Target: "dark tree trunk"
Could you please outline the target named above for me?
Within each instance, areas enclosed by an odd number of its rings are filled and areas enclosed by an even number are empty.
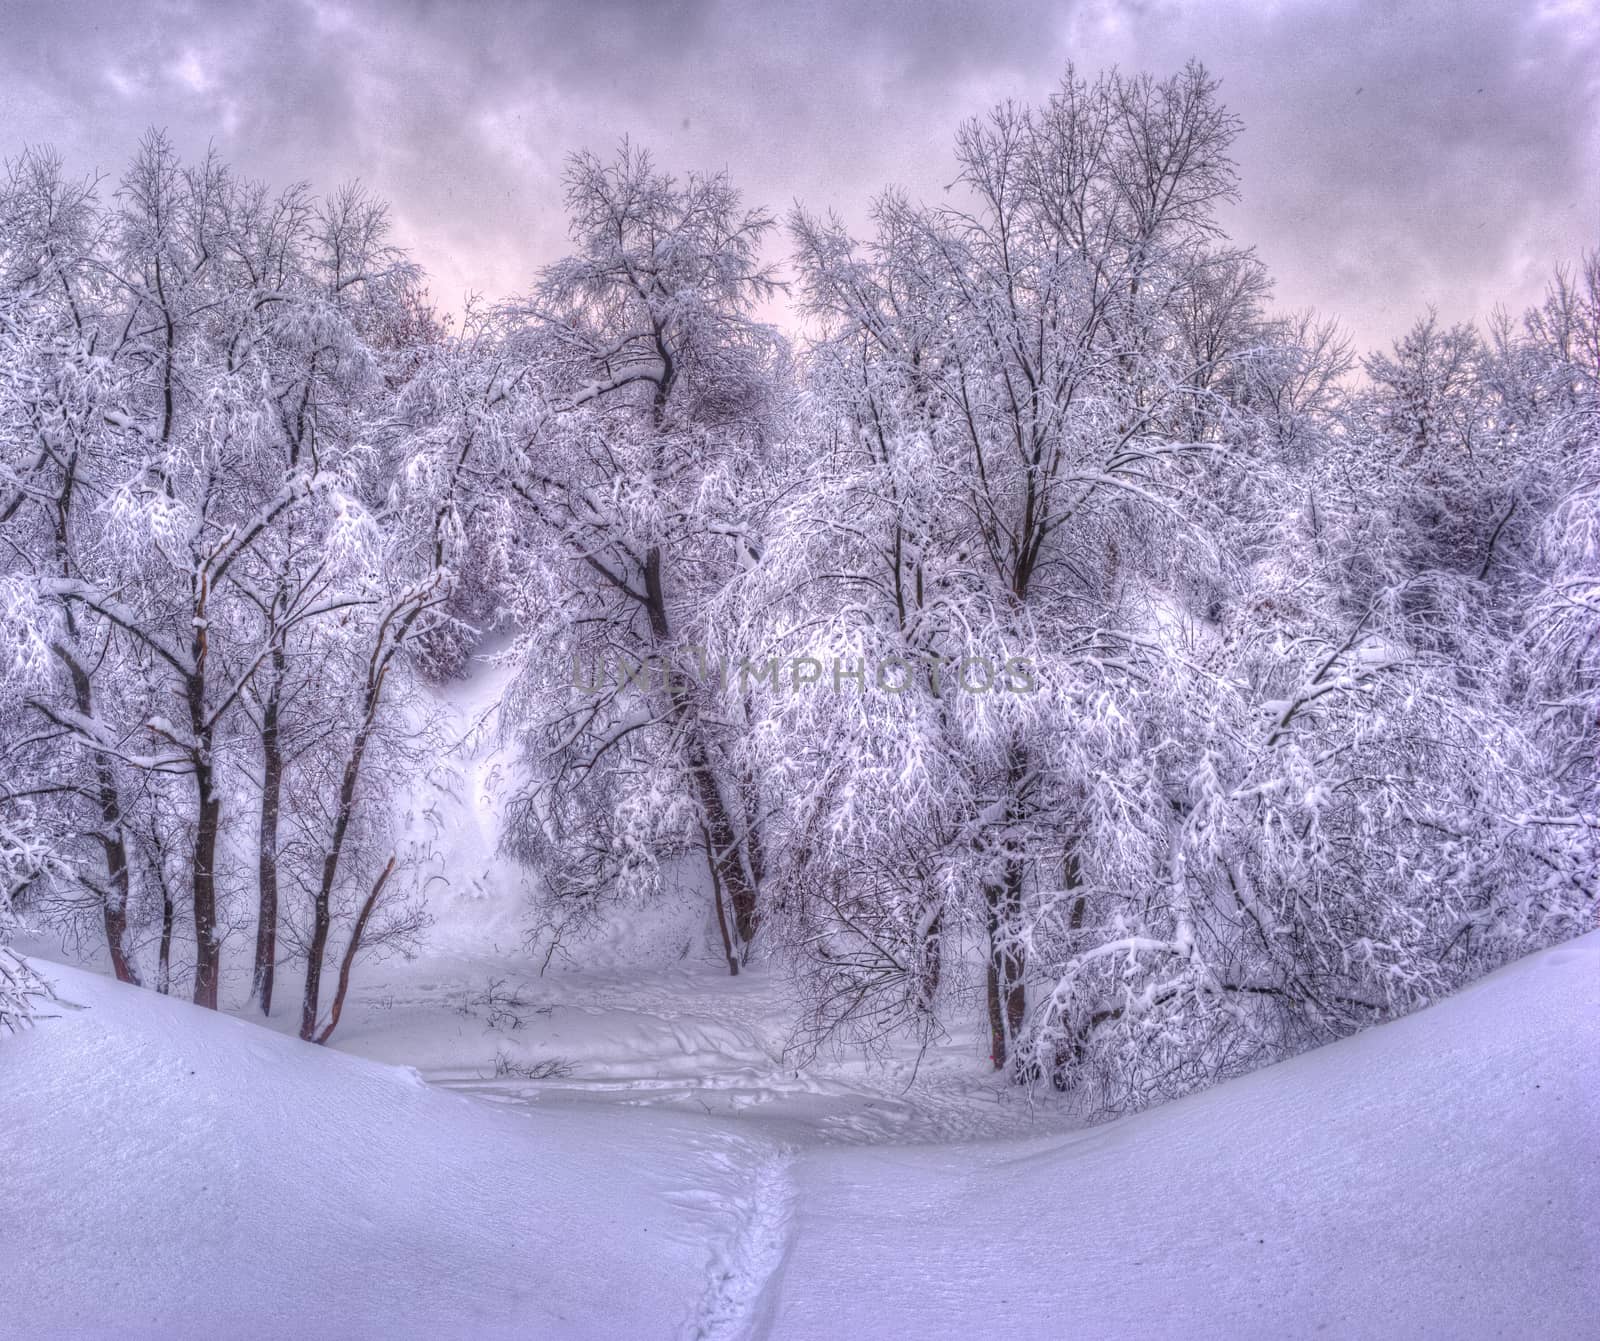
[[[127,952],[128,901],[130,890],[126,841],[122,824],[118,794],[108,766],[102,762],[98,767],[102,830],[100,837],[107,865],[108,887],[102,902],[104,927],[111,961],[116,978],[122,982],[139,985],[139,976]]]
[[[263,783],[259,829],[258,862],[258,914],[252,985],[252,995],[264,1015],[270,1015],[275,972],[278,907],[278,847],[283,765],[279,722],[284,655],[281,647],[274,649],[273,660],[275,673],[263,710],[261,738],[263,755]]]
[[[217,1009],[220,980],[220,946],[217,928],[216,887],[216,855],[221,822],[221,799],[217,792],[213,753],[215,724],[209,720],[205,678],[209,645],[208,625],[206,619],[209,576],[197,574],[193,589],[194,630],[191,646],[192,670],[187,674],[184,686],[191,742],[190,752],[196,796],[196,822],[192,869],[192,905],[196,943],[196,963],[193,1003],[212,1009]]]
[[[158,990],[162,995],[170,992],[171,978],[170,974],[171,950],[175,921],[175,906],[169,890],[163,878],[163,915],[158,960]]]
[[[1013,862],[1008,864],[1003,882],[984,886],[988,917],[989,951],[986,979],[992,1062],[997,1070],[1005,1068],[1015,1042],[1021,1031],[1025,1012],[1025,952],[1020,938],[1021,892],[1021,865]]]
[[[321,972],[328,942],[331,923],[330,899],[327,892],[320,890],[314,902],[313,932],[308,950],[308,957],[302,1002],[301,1039],[314,1042],[319,1010]]]
[[[703,835],[709,846],[708,859],[714,866],[732,914],[735,956],[742,962],[759,927],[759,908],[756,892],[747,876],[740,849],[740,837],[735,831],[722,794],[704,746],[695,729],[690,727],[688,758],[704,817]]]
[[[220,946],[217,932],[215,863],[221,815],[221,804],[214,791],[214,778],[207,749],[207,760],[196,767],[195,776],[200,801],[194,848],[192,889],[196,947],[196,972],[193,996],[194,1003],[212,1009],[217,1008],[220,976]]]
[[[127,953],[126,944],[127,920],[125,893],[120,898],[109,892],[103,904],[105,930],[114,974],[119,981],[140,986],[139,976]],[[111,849],[122,844],[107,841],[107,862],[115,877],[118,862],[122,864],[121,876],[126,881],[125,852],[112,853]]]
[[[314,903],[313,933],[309,947],[303,998],[300,1037],[306,1041],[315,1041],[320,1002],[320,980],[331,927],[331,902],[343,849],[355,809],[355,795],[381,687],[381,678],[374,688],[369,689],[366,707],[366,717],[352,744],[344,769],[333,831]]]
[[[917,948],[918,979],[916,984],[918,1005],[923,1012],[931,1014],[934,1010],[942,981],[943,939],[943,913],[942,909],[932,917],[924,930]]]
[[[217,1009],[220,977],[220,947],[217,929],[216,898],[216,854],[221,821],[221,801],[216,791],[213,757],[213,732],[207,723],[203,671],[196,671],[186,686],[193,745],[191,758],[196,792],[197,814],[192,867],[192,894],[196,947],[196,964],[193,1003],[212,1009]],[[203,624],[195,642],[194,660],[197,667],[204,667],[205,648]]]
[[[405,604],[392,608],[381,628],[371,656],[362,701],[361,721],[345,760],[333,829],[314,903],[314,919],[302,1002],[301,1039],[315,1041],[320,998],[320,980],[331,927],[331,899],[336,883],[343,849],[357,804],[356,795],[367,748],[377,724],[384,686],[395,655],[404,646],[415,622],[430,605],[432,586]],[[442,543],[436,523],[434,580],[437,584],[442,565]]]
[[[320,1045],[327,1043],[338,1024],[348,989],[352,967],[361,945],[370,918],[395,867],[396,857],[391,855],[364,902],[351,933],[351,937],[341,961],[340,970],[335,995],[331,1004],[329,1023],[314,1040]]]
[[[111,961],[116,978],[122,982],[139,985],[139,976],[127,953],[126,938],[130,889],[127,843],[122,820],[119,794],[109,764],[103,759],[98,759],[96,769],[101,827],[99,838],[104,851],[107,873],[107,886],[102,900],[103,922]],[[79,710],[86,715],[90,714],[87,677],[81,685]]]
[[[1022,932],[1024,865],[1008,836],[999,878],[984,884],[989,949],[986,979],[992,1062],[998,1071],[1014,1060],[1015,1043],[1021,1033],[1026,1008],[1026,953]],[[1013,745],[1007,776],[1009,799],[1005,817],[1008,828],[1019,823],[1025,812],[1027,757],[1023,748]]]
[[[737,976],[740,968],[740,961],[729,925],[723,884],[718,865],[714,857],[714,845],[704,823],[701,823],[701,834],[713,891],[713,903],[722,945],[731,976]]]
[[[320,1006],[320,980],[331,927],[331,893],[337,868],[337,854],[331,851],[325,859],[324,876],[315,897],[312,935],[308,949],[308,957],[302,1002],[301,1039],[314,1042]]]
[[[108,881],[101,898],[104,929],[114,973],[119,981],[139,985],[139,977],[127,953],[126,938],[130,886],[127,845],[118,790],[109,762],[102,756],[96,754],[94,767],[100,818],[98,837],[104,852]],[[83,718],[93,718],[93,693],[89,676],[76,657],[63,646],[55,646],[56,655],[67,668],[72,682],[76,709]]]
[[[760,913],[755,873],[760,863],[759,854],[746,866],[747,842],[751,835],[736,831],[687,689],[669,672],[663,675],[673,717],[684,725],[690,771],[703,815],[702,834],[717,891],[719,921],[732,911],[732,944],[728,948],[729,971],[736,975],[760,926]],[[671,633],[661,572],[661,552],[654,547],[647,552],[644,568],[645,603],[653,637],[658,647],[670,655]]]

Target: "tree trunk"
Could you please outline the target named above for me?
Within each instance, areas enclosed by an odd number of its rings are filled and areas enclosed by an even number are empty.
[[[1025,952],[1020,938],[1021,884],[1021,863],[1008,863],[1003,883],[985,885],[984,892],[988,917],[989,952],[986,977],[987,999],[991,1038],[991,1056],[995,1070],[1003,1069],[1011,1057],[1014,1042],[1021,1032],[1025,1011]]]
[[[725,916],[721,901],[724,894],[733,915],[732,944],[729,948],[730,973],[736,974],[759,927],[760,917],[757,891],[752,874],[760,859],[747,868],[745,846],[748,836],[736,832],[687,690],[669,671],[663,677],[673,717],[683,724],[689,765],[703,817],[702,832],[715,879],[721,881],[717,891],[719,920]],[[654,642],[667,658],[671,652],[671,633],[661,569],[660,549],[650,548],[643,569],[646,607]]]
[[[158,960],[158,991],[162,994],[170,993],[171,979],[170,974],[171,948],[175,922],[175,906],[169,890],[163,878],[163,911]]]
[[[107,872],[107,885],[101,900],[104,926],[110,958],[116,979],[138,986],[141,980],[127,953],[126,938],[130,886],[127,845],[117,785],[109,763],[102,755],[96,755],[94,765],[100,813],[100,829],[97,836],[103,848]],[[73,684],[75,707],[83,718],[93,719],[93,693],[89,675],[77,659],[63,647],[56,647],[57,656],[66,666]]]
[[[941,907],[926,921],[916,947],[917,978],[916,982],[917,1000],[920,1011],[931,1016],[935,1009],[942,980],[943,940],[943,911]]]
[[[262,728],[263,776],[258,849],[258,914],[252,985],[252,995],[265,1017],[270,1015],[275,972],[278,907],[278,846],[283,766],[279,721],[284,656],[281,647],[274,649],[273,661],[276,672],[263,708]]]
[[[138,973],[127,953],[126,944],[127,920],[125,891],[121,898],[109,892],[103,903],[104,925],[114,974],[119,981],[140,986]],[[126,852],[112,853],[113,846],[120,847],[122,843],[107,841],[107,863],[115,875],[120,867],[121,878],[126,881]]]
[[[192,885],[196,949],[196,972],[193,997],[194,1004],[217,1009],[220,974],[220,946],[217,933],[215,865],[221,814],[220,800],[215,795],[212,769],[208,759],[194,771],[200,803],[195,841]]]
[[[759,928],[760,919],[757,895],[747,876],[740,849],[740,837],[735,833],[724,799],[705,749],[692,726],[689,732],[689,755],[691,770],[704,816],[703,836],[708,844],[708,859],[714,866],[733,916],[734,955],[742,963]]]
[[[334,826],[314,904],[314,921],[304,988],[300,1037],[307,1042],[315,1041],[320,995],[320,979],[331,926],[331,901],[343,848],[354,813],[356,791],[381,687],[381,680],[368,689],[365,718],[356,735],[345,763]]]
[[[315,1040],[318,1045],[326,1044],[337,1026],[348,989],[352,967],[360,947],[368,922],[395,867],[396,857],[392,854],[376,880],[359,913],[341,963],[335,996],[331,1004],[329,1022]]]
[[[714,857],[714,844],[703,822],[700,827],[704,851],[712,884],[714,909],[722,945],[731,977],[739,974],[740,962],[729,925],[722,881],[718,865]]]
[[[313,932],[309,948],[302,1003],[301,1039],[314,1042],[319,1010],[320,980],[331,924],[330,897],[326,890],[320,890],[315,900]]]
[[[300,1037],[309,1042],[316,1040],[321,974],[331,926],[331,900],[345,843],[357,804],[356,794],[365,758],[365,751],[375,729],[384,687],[394,657],[403,646],[414,623],[427,606],[426,598],[392,608],[390,617],[396,624],[386,647],[381,630],[372,655],[362,702],[362,717],[345,760],[333,827],[315,900],[313,933],[309,949],[303,999]],[[435,577],[439,574],[437,551]],[[436,532],[436,552],[440,543]]]
[[[196,942],[196,964],[193,1003],[212,1009],[217,1009],[220,978],[220,947],[217,930],[216,901],[216,858],[221,819],[221,799],[217,792],[213,752],[215,724],[208,721],[205,678],[209,643],[206,615],[207,577],[196,576],[194,590],[194,632],[191,644],[192,671],[187,674],[184,689],[189,721],[193,773],[197,802],[192,871],[193,913]]]
[[[1012,850],[1006,853],[998,880],[986,882],[983,889],[986,909],[989,950],[986,978],[992,1061],[998,1071],[1014,1060],[1015,1044],[1022,1030],[1026,1004],[1026,950],[1022,935],[1024,864],[1014,849],[1012,838],[1003,840]],[[1014,743],[1007,773],[1008,802],[1004,821],[1008,828],[1018,825],[1024,816],[1024,795],[1028,763],[1025,751]]]

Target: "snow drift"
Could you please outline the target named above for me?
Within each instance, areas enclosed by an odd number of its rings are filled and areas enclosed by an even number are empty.
[[[798,1226],[775,1306],[778,1336],[886,1335],[938,1337],[1195,1336],[1260,1337],[1575,1337],[1593,1334],[1600,1291],[1600,933],[1511,965],[1438,1006],[1156,1110],[1053,1141],[1008,1147],[825,1153],[800,1171]]]
[[[692,1301],[715,1217],[687,1212],[668,1193],[705,1178],[706,1133],[655,1112],[550,1114],[511,1110],[435,1089],[408,1068],[387,1066],[289,1040],[267,1030],[75,970],[44,966],[71,1009],[3,1045],[0,1105],[0,1201],[26,1231],[10,1236],[0,1333],[18,1336],[479,1336],[642,1337],[669,1333]]]
[[[0,1326],[8,1335],[483,1336],[1057,1337],[1075,1335],[1580,1336],[1600,1310],[1600,1049],[1600,933],[1519,962],[1432,1009],[1152,1112],[1051,1140],[947,1146],[824,1146],[776,1142],[749,1124],[641,1110],[507,1108],[436,1090],[411,1071],[345,1056],[77,971],[47,967],[68,1007],[0,1048],[0,1200],[21,1228],[7,1245],[8,1298]]]

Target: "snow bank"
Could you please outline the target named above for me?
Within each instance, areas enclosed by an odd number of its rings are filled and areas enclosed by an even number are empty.
[[[15,1336],[472,1336],[643,1337],[669,1335],[698,1308],[722,1200],[736,1189],[705,1183],[725,1138],[658,1113],[545,1113],[494,1106],[429,1087],[412,1071],[337,1054],[80,971],[41,965],[73,1008],[0,1046],[0,1201],[7,1223],[0,1333]],[[706,1206],[683,1205],[684,1187],[700,1187]]]
[[[638,1106],[640,1094],[573,1106],[485,1102],[425,1085],[414,1071],[324,1050],[79,971],[43,966],[75,1008],[0,1046],[0,1206],[8,1217],[0,1331],[8,1335],[703,1337],[1461,1337],[1590,1335],[1600,1304],[1600,933],[1523,961],[1430,1010],[1155,1111],[1060,1138],[966,1144],[828,1145],[822,1124],[771,1126]]]
[[[1078,1336],[1592,1337],[1600,1300],[1600,933],[1511,965],[1436,1007],[1160,1109],[1053,1141],[1015,1145],[818,1152],[797,1166],[795,1236],[771,1296],[772,1335],[1054,1338]]]

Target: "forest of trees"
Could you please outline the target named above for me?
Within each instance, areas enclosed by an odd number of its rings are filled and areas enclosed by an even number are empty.
[[[296,963],[302,1038],[326,1041],[363,956],[415,942],[426,924],[396,794],[447,749],[426,702],[495,631],[516,671],[501,717],[518,762],[503,844],[529,870],[530,927],[552,935],[660,895],[667,864],[694,856],[730,973],[757,959],[793,975],[806,1007],[800,1038],[877,1045],[973,1012],[986,1023],[995,1067],[1119,1107],[1173,1094],[1417,1007],[1515,956],[1595,925],[1600,853],[1600,258],[1553,258],[1545,301],[1474,328],[1425,315],[1387,351],[1359,357],[1330,319],[1275,309],[1263,263],[1218,223],[1239,187],[1230,151],[1241,129],[1203,68],[1163,78],[1070,72],[1044,105],[1006,105],[959,128],[953,189],[932,207],[886,191],[861,237],[833,216],[749,208],[724,174],[669,176],[637,147],[571,158],[564,183],[572,250],[518,297],[445,319],[364,189],[275,191],[149,134],[118,181],[82,178],[47,150],[22,152],[0,178],[0,1025],[25,1019],[38,984],[2,944],[17,917],[107,954],[118,978],[216,1007],[229,942],[259,1010],[273,1010],[276,967]]]

